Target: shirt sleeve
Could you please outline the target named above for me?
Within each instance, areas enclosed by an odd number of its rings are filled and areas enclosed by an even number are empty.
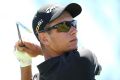
[[[94,71],[95,75],[99,75],[102,69],[101,65],[99,64],[97,58],[95,54],[93,53],[88,49],[85,49],[83,48],[79,50],[81,58],[82,57],[84,57],[89,59],[91,63],[93,63],[95,66],[95,70]]]

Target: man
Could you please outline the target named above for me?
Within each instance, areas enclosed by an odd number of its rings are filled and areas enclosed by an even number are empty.
[[[80,50],[80,52],[77,51],[77,39],[76,35],[77,33],[77,29],[76,20],[73,18],[80,14],[82,10],[81,6],[75,3],[71,3],[64,7],[63,7],[56,5],[48,5],[41,8],[36,14],[33,20],[32,26],[35,35],[39,41],[41,46],[41,48],[38,46],[28,42],[23,42],[25,46],[21,47],[23,45],[21,42],[17,42],[15,47],[17,48],[16,50],[16,54],[21,54],[17,56],[20,61],[21,65],[21,79],[24,80],[30,80],[31,78],[31,57],[28,56],[36,56],[40,54],[44,56],[45,57],[45,61],[37,66],[40,73],[40,75],[39,80],[95,80],[95,75],[99,73],[101,67],[100,66],[98,63],[96,58],[89,50],[85,49]],[[19,58],[20,55],[22,55],[22,58]],[[27,54],[26,53],[30,55],[23,55],[23,54]]]

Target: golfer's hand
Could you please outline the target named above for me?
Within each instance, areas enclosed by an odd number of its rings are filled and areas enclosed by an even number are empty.
[[[25,42],[25,40],[23,43],[19,41],[17,43],[16,41],[15,48],[19,51],[20,51],[28,53],[28,55],[32,56],[30,57],[35,57],[39,55],[42,55],[42,52],[41,47],[35,44],[29,42]]]

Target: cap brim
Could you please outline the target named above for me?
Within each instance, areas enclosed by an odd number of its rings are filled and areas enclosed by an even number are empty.
[[[81,6],[79,4],[75,3],[70,3],[72,4],[69,4],[65,7],[64,11],[68,11],[71,15],[73,18],[80,14],[82,10]]]

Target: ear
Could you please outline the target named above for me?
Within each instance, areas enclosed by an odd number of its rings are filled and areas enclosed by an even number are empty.
[[[49,41],[48,38],[49,40],[48,34],[46,33],[39,33],[38,36],[39,39],[42,44],[47,45],[48,45]]]

